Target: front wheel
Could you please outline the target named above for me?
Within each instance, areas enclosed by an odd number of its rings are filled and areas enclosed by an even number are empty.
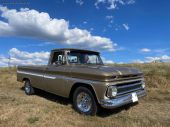
[[[34,89],[31,85],[30,81],[28,80],[25,81],[24,89],[26,94],[29,95],[33,95],[34,93]]]
[[[78,87],[75,91],[73,97],[73,105],[74,107],[79,113],[87,115],[96,115],[98,108],[96,101],[92,93],[88,88],[82,87]]]

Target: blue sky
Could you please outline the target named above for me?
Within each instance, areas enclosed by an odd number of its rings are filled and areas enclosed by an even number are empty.
[[[0,40],[1,44],[0,51],[0,56],[4,58],[15,49],[21,53],[19,54],[25,53],[32,54],[36,52],[48,52],[52,49],[57,48],[70,47],[75,48],[80,47],[82,48],[99,50],[106,61],[119,63],[140,62],[147,62],[153,60],[161,60],[170,61],[170,36],[169,38],[170,30],[170,7],[169,9],[170,1],[168,0],[161,1],[149,0],[109,0],[113,2],[109,2],[108,0],[52,0],[48,1],[42,0],[22,0],[26,3],[4,3],[0,0],[1,8],[7,8],[9,12],[12,9],[16,9],[16,12],[20,12],[22,8],[28,8],[25,12],[32,10],[34,10],[39,13],[43,12],[48,13],[51,19],[65,20],[63,22],[69,22],[68,28],[69,30],[77,28],[82,31],[85,30],[90,34],[91,38],[85,43],[86,39],[82,41],[74,41],[81,38],[78,34],[73,35],[79,37],[75,38],[71,37],[66,39],[61,39],[59,35],[55,38],[51,37],[51,31],[50,34],[50,38],[48,32],[40,34],[36,34],[43,32],[39,30],[47,30],[60,29],[55,24],[53,28],[47,26],[46,25],[47,29],[43,29],[35,26],[31,28],[34,25],[30,25],[30,29],[24,27],[28,26],[28,22],[20,22],[17,24],[18,20],[14,21],[16,17],[12,16],[1,9],[0,13]],[[93,43],[94,36],[98,36],[102,38],[99,39]],[[9,31],[5,30],[8,29],[3,23],[10,25]],[[86,33],[83,33],[83,37],[87,38],[86,37]],[[30,20],[31,16],[26,18]],[[18,57],[17,54],[12,56]],[[31,33],[35,32],[35,36]],[[72,34],[72,31],[67,34]],[[62,41],[69,41],[66,43]],[[108,47],[112,45],[112,48]],[[14,26],[16,28],[13,30]],[[107,46],[107,48],[103,47]]]

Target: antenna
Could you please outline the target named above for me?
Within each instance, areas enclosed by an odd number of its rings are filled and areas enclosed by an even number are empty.
[[[10,69],[11,65],[11,57],[9,53],[8,62],[8,66]]]

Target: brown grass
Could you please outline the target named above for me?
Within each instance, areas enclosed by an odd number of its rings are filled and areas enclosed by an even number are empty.
[[[16,82],[16,68],[10,68],[12,69],[6,68],[0,69],[0,127],[27,127],[31,126],[38,127],[55,127],[59,126],[64,127],[71,127],[75,126],[90,127],[94,126],[97,127],[111,127],[115,126],[124,127],[145,127],[149,126],[154,127],[166,127],[170,126],[170,63],[165,64],[145,64],[125,65],[127,66],[131,66],[139,68],[144,72],[147,86],[148,96],[141,100],[139,104],[127,109],[127,106],[118,109],[112,110],[102,110],[97,116],[93,117],[80,115],[73,110],[70,102],[66,99],[47,93],[40,91],[36,95],[30,96],[26,96],[22,88],[23,84]],[[125,66],[124,64],[120,66]]]

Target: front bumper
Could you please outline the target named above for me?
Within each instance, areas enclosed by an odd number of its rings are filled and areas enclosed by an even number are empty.
[[[129,93],[129,94],[113,99],[105,99],[100,102],[102,103],[100,103],[103,108],[111,109],[115,108],[128,104],[133,103],[132,98],[132,93]],[[140,98],[146,96],[146,91],[144,90],[140,90],[142,91],[136,92],[138,98]]]

